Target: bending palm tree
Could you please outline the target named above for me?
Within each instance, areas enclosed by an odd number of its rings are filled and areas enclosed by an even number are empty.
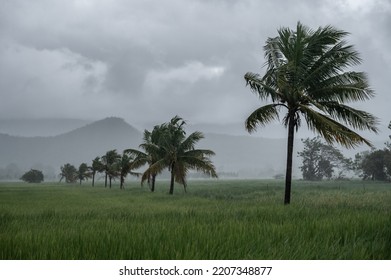
[[[142,178],[143,181],[147,180],[149,174],[158,174],[167,166],[171,174],[171,178],[169,194],[173,194],[174,188],[174,182],[182,184],[186,190],[187,185],[186,180],[187,174],[190,169],[194,169],[202,172],[212,177],[217,178],[217,174],[214,166],[208,157],[214,155],[214,152],[210,150],[199,149],[195,149],[195,144],[205,136],[200,132],[194,132],[187,137],[183,127],[185,123],[180,117],[176,116],[169,123],[161,125],[162,140],[159,144],[159,159],[145,171]]]
[[[113,150],[107,151],[105,155],[101,157],[101,161],[103,166],[103,170],[105,173],[105,187],[107,187],[107,180],[109,177],[109,187],[111,188],[112,179],[116,177],[117,175],[116,164],[119,160],[121,156],[119,155],[115,149]]]
[[[272,102],[257,109],[248,117],[245,123],[246,128],[250,133],[254,131],[258,125],[264,125],[280,118],[280,108],[286,111],[282,122],[288,129],[287,161],[284,204],[289,204],[291,195],[292,164],[294,133],[300,126],[302,117],[307,122],[308,128],[319,134],[329,143],[336,142],[348,148],[364,143],[371,146],[370,142],[356,133],[352,129],[369,130],[377,133],[377,119],[372,115],[364,111],[357,110],[343,103],[369,99],[375,95],[369,87],[366,74],[362,72],[342,71],[352,66],[358,65],[361,61],[357,52],[342,39],[349,33],[327,26],[313,31],[298,22],[296,32],[285,27],[278,30],[279,37],[268,39],[264,48],[267,68],[266,73],[262,78],[259,74],[247,73],[245,79],[250,88],[263,100],[271,100]]]
[[[79,181],[80,186],[82,182],[84,180],[86,180],[92,176],[92,174],[90,172],[88,165],[85,163],[81,163],[76,173],[77,178]]]
[[[162,140],[162,133],[164,129],[162,126],[155,126],[152,132],[145,130],[143,139],[144,143],[143,143],[138,147],[143,148],[144,152],[138,150],[132,149],[128,149],[123,152],[130,154],[135,157],[133,165],[135,170],[136,169],[146,164],[150,167],[155,163],[156,163],[160,156],[160,151],[159,144]],[[152,173],[145,174],[152,193],[155,191],[155,185],[156,177],[159,173],[152,172]]]
[[[124,151],[121,157],[117,162],[116,165],[117,165],[115,169],[116,169],[120,178],[120,189],[124,189],[124,185],[126,176],[130,174],[137,177],[141,174],[135,173],[137,172],[132,172],[133,168],[135,170],[134,159],[131,155],[129,155]]]
[[[104,171],[104,167],[101,161],[101,159],[100,157],[96,157],[96,158],[92,160],[92,164],[90,168],[91,172],[92,180],[92,187],[94,187],[95,181],[95,176],[97,172],[101,172]]]

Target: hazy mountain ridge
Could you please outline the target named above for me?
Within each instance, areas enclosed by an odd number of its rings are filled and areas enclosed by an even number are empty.
[[[107,150],[116,149],[120,152],[127,148],[137,148],[142,141],[142,133],[120,118],[112,117],[97,121],[56,136],[40,137],[26,137],[14,136],[0,133],[0,167],[13,163],[24,169],[30,168],[34,165],[51,166],[56,170],[62,165],[68,162],[77,166],[83,162],[90,164],[93,158],[103,155]],[[285,149],[286,143],[285,139],[271,139],[247,136],[237,136],[213,133],[206,133],[205,138],[199,143],[198,148],[212,149],[217,155],[211,158],[219,172],[236,172],[240,176],[259,177],[271,177],[284,170],[285,162]]]
[[[76,166],[83,162],[90,164],[93,158],[101,156],[108,150],[116,149],[120,152],[128,148],[137,148],[142,142],[142,133],[121,118],[112,117],[96,121],[56,136],[40,137],[23,137],[0,133],[0,169],[12,163],[24,170],[37,166],[49,166],[56,170],[65,163],[70,163]],[[218,172],[235,173],[240,177],[254,177],[271,178],[275,175],[285,173],[286,155],[286,138],[270,138],[236,135],[230,135],[223,133],[206,132],[204,138],[198,143],[197,148],[211,149],[217,154],[211,158]],[[294,152],[294,176],[300,177],[299,167],[301,163],[301,159],[297,157],[297,151],[303,150],[303,145],[298,136],[295,141]],[[357,150],[344,151],[352,156],[360,150],[370,149],[364,146]],[[202,132],[202,127],[196,127]]]
[[[0,134],[0,166],[14,163],[23,168],[27,168],[35,164],[50,165],[56,168],[67,162],[78,165],[82,162],[90,163],[92,159],[103,154],[110,149],[116,149],[120,151],[127,148],[137,146],[141,143],[142,135],[140,132],[128,124],[122,119],[113,117],[104,119],[56,136],[42,137],[27,137],[13,136],[5,134]]]

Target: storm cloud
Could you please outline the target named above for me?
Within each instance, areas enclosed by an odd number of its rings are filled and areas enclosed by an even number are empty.
[[[389,107],[391,103],[388,82],[391,66],[391,55],[388,50],[391,43],[391,5],[389,1],[349,0],[316,1],[248,0],[239,1],[212,0],[120,1],[96,0],[59,1],[43,0],[31,1],[11,0],[0,0],[0,118],[49,118],[53,117],[95,119],[111,116],[123,117],[131,123],[160,123],[177,114],[194,123],[232,123],[243,122],[246,116],[261,104],[245,85],[243,75],[249,71],[263,73],[264,61],[262,47],[267,38],[276,36],[278,28],[284,26],[295,28],[298,21],[314,29],[329,24],[349,32],[349,43],[354,44],[363,59],[363,64],[357,69],[367,72],[376,96],[373,100],[356,105],[380,117],[381,123],[380,129],[384,131],[391,118]]]

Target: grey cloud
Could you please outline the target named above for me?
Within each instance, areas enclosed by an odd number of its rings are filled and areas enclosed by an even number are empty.
[[[391,43],[390,24],[390,11],[388,1],[377,1],[375,5],[356,5],[354,0],[328,1],[293,1],[277,0],[259,1],[255,0],[233,1],[222,0],[208,1],[204,0],[130,1],[26,1],[18,0],[12,1],[0,0],[0,97],[5,101],[0,107],[0,117],[14,117],[19,114],[28,117],[51,116],[58,115],[92,119],[112,115],[117,115],[136,122],[159,122],[176,114],[182,114],[191,121],[208,122],[244,122],[243,118],[257,106],[259,101],[245,86],[243,75],[249,71],[263,73],[263,54],[262,47],[266,39],[277,35],[277,29],[282,26],[295,27],[298,20],[313,28],[328,24],[351,32],[349,39],[363,56],[364,64],[359,68],[367,72],[378,94],[372,103],[359,105],[385,119],[391,118],[385,104],[389,101],[387,79],[390,68],[388,47]],[[33,109],[17,102],[26,98],[30,103],[46,100],[54,105],[38,109]],[[77,104],[70,107],[55,105],[73,99],[88,104],[88,108]]]

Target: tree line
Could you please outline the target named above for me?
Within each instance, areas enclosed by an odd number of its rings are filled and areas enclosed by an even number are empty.
[[[61,166],[60,181],[64,180],[68,183],[76,183],[77,181],[81,184],[85,180],[92,178],[92,186],[94,186],[97,173],[103,173],[105,178],[105,186],[111,188],[113,180],[118,178],[120,183],[120,189],[124,189],[125,178],[128,174],[141,178],[141,183],[147,182],[152,192],[155,192],[155,184],[157,176],[167,169],[170,173],[170,181],[169,194],[173,194],[175,182],[183,185],[185,192],[187,185],[186,180],[189,170],[196,170],[214,178],[218,177],[214,166],[210,158],[215,153],[207,149],[196,149],[196,144],[205,137],[201,132],[197,131],[187,136],[185,129],[186,122],[178,116],[174,116],[169,122],[154,126],[152,131],[145,130],[143,136],[143,141],[139,146],[140,150],[134,149],[126,149],[120,155],[115,149],[108,151],[102,156],[98,156],[93,160],[90,166],[82,162],[78,168],[68,163]],[[145,172],[138,172],[134,171],[146,166]]]
[[[304,147],[303,151],[299,152],[298,154],[302,159],[302,164],[300,167],[304,181],[305,180],[340,179],[346,179],[346,174],[353,173],[354,175],[366,180],[391,181],[391,142],[387,141],[383,149],[377,149],[373,148],[370,150],[358,153],[355,155],[354,159],[345,157],[340,150],[331,145],[323,143],[319,136],[311,139],[309,138],[302,140]],[[391,130],[391,121],[388,127]],[[391,135],[389,137],[391,141]]]

